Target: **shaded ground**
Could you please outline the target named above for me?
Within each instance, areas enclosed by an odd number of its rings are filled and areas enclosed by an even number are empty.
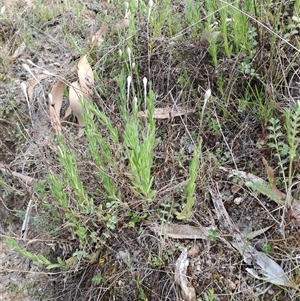
[[[70,263],[70,273],[55,270],[50,272],[33,264],[3,243],[8,234],[17,239],[20,245],[31,252],[42,254],[55,263],[57,255],[67,260],[80,246],[67,224],[55,224],[49,211],[52,199],[40,199],[30,186],[11,174],[12,170],[42,181],[50,170],[59,173],[60,169],[55,138],[45,104],[47,96],[56,79],[43,76],[42,68],[72,81],[74,76],[71,70],[81,56],[80,50],[85,49],[87,36],[99,29],[105,8],[122,18],[118,5],[96,4],[91,1],[78,12],[75,6],[62,9],[59,2],[49,1],[56,13],[45,20],[39,19],[32,1],[25,1],[27,11],[14,19],[10,17],[8,22],[1,21],[1,47],[9,45],[11,56],[24,40],[27,46],[20,56],[12,61],[1,59],[0,104],[0,164],[3,174],[0,209],[0,261],[1,269],[0,300],[181,300],[179,287],[175,282],[175,264],[183,247],[188,248],[190,261],[187,273],[198,298],[204,298],[204,293],[213,288],[217,300],[296,300],[299,296],[298,290],[280,288],[252,277],[246,272],[247,266],[234,248],[220,240],[167,239],[153,232],[150,225],[161,221],[176,222],[175,213],[179,209],[193,149],[193,142],[200,136],[203,140],[203,155],[197,182],[195,206],[191,217],[183,223],[196,226],[213,226],[226,240],[230,233],[218,219],[209,192],[209,187],[218,187],[225,207],[233,222],[243,234],[270,226],[269,230],[251,241],[260,251],[267,245],[272,258],[280,264],[295,284],[299,285],[299,232],[297,224],[287,220],[285,240],[282,236],[280,224],[283,212],[275,202],[251,192],[242,181],[231,178],[220,166],[250,172],[267,180],[266,172],[261,160],[264,155],[271,166],[277,166],[277,159],[265,142],[269,110],[277,114],[300,96],[296,88],[298,65],[290,62],[298,56],[290,49],[291,60],[282,58],[283,66],[274,67],[268,53],[268,44],[262,45],[252,63],[259,75],[252,77],[237,68],[239,57],[228,59],[220,53],[220,66],[214,67],[206,44],[200,41],[186,38],[177,43],[165,37],[151,40],[152,54],[148,61],[148,41],[143,33],[139,33],[138,44],[132,47],[138,54],[135,59],[139,69],[140,80],[146,75],[156,94],[155,107],[182,105],[195,111],[189,114],[165,120],[157,120],[157,128],[161,141],[155,149],[153,173],[155,177],[153,188],[158,192],[149,209],[149,220],[141,220],[133,228],[128,227],[128,211],[138,214],[143,210],[125,184],[121,193],[127,196],[129,208],[122,209],[119,223],[114,231],[106,229],[104,224],[93,225],[100,239],[106,230],[112,235],[101,248],[87,247],[97,258]],[[116,97],[118,65],[115,56],[106,60],[107,55],[126,48],[126,39],[110,36],[100,50],[92,54],[94,71],[100,78],[93,101],[116,125],[120,121]],[[87,138],[73,139],[76,128],[66,125],[63,133],[67,138],[69,147],[76,150],[79,158],[78,171],[89,192],[95,190],[99,184],[93,175],[96,171],[86,154]],[[35,202],[26,241],[21,238],[22,221],[30,198]],[[199,128],[199,113],[204,93],[210,88],[214,93],[205,115],[203,128]],[[249,85],[263,93],[265,109],[261,109],[252,95],[243,94]],[[29,59],[39,67],[29,66],[41,83],[36,85],[32,77],[22,66]],[[26,84],[30,99],[28,104],[21,88],[21,82]],[[20,9],[4,1],[1,5],[11,9],[8,13]],[[18,32],[23,25],[30,34],[28,38]],[[223,96],[218,89],[220,77],[224,80]],[[276,87],[270,87],[281,71],[285,77],[276,81]],[[76,122],[75,117],[69,117],[68,122]],[[71,44],[68,34],[77,42]],[[94,278],[100,276],[99,284]],[[269,75],[268,82],[263,74]]]

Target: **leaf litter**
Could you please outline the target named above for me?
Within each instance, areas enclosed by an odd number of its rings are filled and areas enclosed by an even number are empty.
[[[247,238],[243,235],[233,223],[230,218],[225,208],[221,197],[219,192],[217,188],[210,188],[210,192],[211,196],[219,221],[229,232],[232,236],[232,241],[230,242],[233,247],[238,250],[242,257],[243,257],[243,261],[249,265],[252,265],[254,270],[259,274],[263,275],[262,280],[267,281],[276,285],[280,285],[296,289],[298,287],[290,281],[285,272],[275,261],[268,257],[265,253],[258,251],[249,243]]]
[[[69,105],[62,120],[60,119],[61,109],[63,101],[63,97],[64,91],[66,84],[62,80],[58,80],[52,88],[50,95],[49,107],[49,111],[50,119],[52,126],[56,133],[60,133],[62,129],[61,128],[61,121],[65,120],[72,112],[77,119],[80,128],[76,137],[80,137],[84,134],[84,130],[83,109],[80,101],[84,101],[88,104],[91,103],[91,97],[93,96],[94,78],[93,72],[85,54],[79,61],[77,65],[77,72],[78,80],[74,82],[69,85]]]

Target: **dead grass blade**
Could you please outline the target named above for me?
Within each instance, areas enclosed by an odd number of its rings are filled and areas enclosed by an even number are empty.
[[[268,226],[270,227],[265,227],[265,228],[250,232],[245,235],[245,237],[249,240],[251,240],[256,237],[264,233],[272,227],[273,226]]]
[[[189,261],[187,257],[187,248],[184,248],[181,254],[177,260],[176,262],[175,269],[175,279],[176,283],[180,286],[181,290],[182,299],[185,301],[196,301],[196,295],[195,288],[188,282],[187,275],[187,268],[189,264]]]

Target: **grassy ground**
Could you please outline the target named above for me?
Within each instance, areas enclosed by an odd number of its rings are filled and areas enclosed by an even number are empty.
[[[299,207],[298,203],[300,102],[299,95],[299,47],[300,1],[250,0],[233,1],[213,0],[201,2],[192,0],[130,1],[17,1],[2,0],[0,19],[0,133],[1,235],[4,284],[0,291],[6,300],[91,300],[293,300],[299,299]],[[6,265],[15,253],[26,260],[26,267],[19,262]],[[259,263],[264,255],[270,260],[263,268]],[[42,283],[37,280],[42,274],[45,278]],[[73,114],[67,115],[69,104]]]

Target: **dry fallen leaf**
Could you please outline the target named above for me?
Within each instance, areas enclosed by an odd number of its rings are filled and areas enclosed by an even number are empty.
[[[86,54],[78,63],[78,77],[80,85],[80,89],[83,93],[83,97],[85,101],[88,101],[91,96],[92,96],[93,92],[92,88],[94,85],[94,77],[92,69],[87,59]]]
[[[189,264],[189,261],[187,257],[187,250],[185,247],[176,262],[175,269],[175,279],[176,283],[180,286],[181,290],[182,299],[185,301],[196,301],[196,293],[194,287],[189,283],[186,275],[187,271],[187,268]]]
[[[196,110],[192,109],[185,109],[178,106],[174,108],[167,107],[165,108],[156,108],[154,109],[153,118],[156,119],[166,119],[184,115],[190,113],[192,113]],[[137,113],[137,116],[140,117],[147,117],[148,115],[148,110],[144,110],[146,111],[141,111]]]
[[[62,129],[60,119],[56,112],[54,107],[50,103],[48,104],[49,114],[50,120],[52,127],[57,134],[61,133]]]
[[[80,102],[82,100],[89,104],[92,95],[93,95],[94,77],[92,69],[85,54],[85,56],[80,59],[78,63],[77,68],[78,81],[72,83],[69,88],[69,100],[70,104],[65,113],[63,120],[67,118],[72,112],[77,118],[80,128],[78,133],[78,137],[82,136],[84,132],[84,121],[82,116],[83,112],[82,106]],[[63,98],[63,94],[65,86],[65,83],[59,80],[53,87],[49,96],[51,99],[50,104],[54,105],[54,107],[49,104],[49,113],[52,125],[56,132],[61,132],[60,114]]]
[[[65,83],[60,80],[56,82],[51,91],[52,99],[54,103],[54,105],[55,111],[57,116],[60,117],[60,112],[63,100],[63,95],[65,87]]]
[[[108,23],[106,19],[104,22],[104,23],[98,31],[90,38],[91,48],[93,48],[97,43],[97,46],[100,46],[104,41],[108,28]]]
[[[80,85],[77,81],[72,83],[69,90],[69,94],[70,108],[73,113],[76,117],[80,127],[78,134],[78,137],[81,137],[83,135],[84,131],[84,121],[82,115],[83,114],[82,109],[82,104],[81,106],[79,99],[83,96]]]
[[[280,285],[289,287],[296,288],[296,287],[289,279],[284,271],[275,261],[268,257],[265,253],[257,251],[255,248],[243,241],[233,242],[231,243],[234,248],[236,248],[243,257],[244,262],[245,262],[249,265],[253,265],[254,269],[250,270],[255,271],[258,276],[260,274],[264,276],[259,279],[267,281],[276,285]],[[252,275],[255,273],[251,274]]]

